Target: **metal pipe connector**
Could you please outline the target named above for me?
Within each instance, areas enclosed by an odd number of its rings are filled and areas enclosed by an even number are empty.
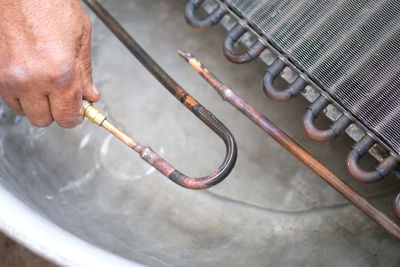
[[[387,176],[396,168],[399,162],[394,156],[389,156],[371,171],[366,171],[361,168],[360,163],[361,158],[365,155],[368,150],[376,143],[374,139],[368,135],[367,135],[357,142],[353,147],[347,158],[347,166],[350,173],[353,178],[358,181],[365,184],[374,183],[384,179]]]
[[[193,28],[201,30],[205,30],[219,23],[222,19],[228,12],[228,11],[221,7],[219,7],[209,15],[204,18],[199,18],[196,16],[196,12],[199,7],[203,4],[204,0],[189,0],[186,6],[185,11],[185,18],[189,25],[191,25]]]
[[[105,115],[90,102],[86,100],[83,100],[83,115],[90,121],[100,126],[102,126],[103,122],[108,118]]]
[[[232,62],[238,64],[242,64],[250,62],[258,58],[261,53],[267,48],[261,41],[257,40],[252,46],[242,53],[236,52],[234,48],[235,43],[239,41],[239,40],[247,31],[246,27],[239,22],[233,29],[229,31],[225,39],[223,49],[225,57]]]
[[[347,129],[353,122],[344,114],[338,119],[330,125],[329,129],[323,130],[318,129],[315,125],[315,121],[319,114],[331,103],[324,96],[320,96],[313,104],[309,106],[303,120],[303,123],[306,134],[315,141],[324,142],[330,141],[335,139]]]
[[[274,83],[275,80],[284,69],[286,65],[284,61],[278,58],[272,65],[268,68],[263,80],[263,89],[266,95],[272,99],[276,101],[283,102],[295,97],[300,92],[307,86],[307,82],[300,76],[292,83],[285,89],[281,90],[275,88]]]

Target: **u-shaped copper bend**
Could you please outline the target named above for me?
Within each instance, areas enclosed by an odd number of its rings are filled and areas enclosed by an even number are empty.
[[[196,12],[201,5],[203,4],[204,0],[189,0],[185,8],[185,18],[189,25],[191,25],[193,28],[201,30],[205,30],[219,23],[222,19],[228,12],[227,10],[222,7],[217,7],[217,9],[207,16],[203,18],[198,18],[196,14]]]
[[[247,31],[246,27],[240,23],[236,23],[238,24],[232,28],[228,33],[225,39],[223,49],[225,55],[227,59],[228,59],[232,62],[239,64],[247,63],[252,61],[258,58],[261,53],[267,48],[262,42],[258,40],[242,53],[237,53],[234,48],[235,44]]]
[[[367,171],[363,170],[360,166],[360,160],[375,143],[376,143],[374,139],[368,135],[366,135],[357,143],[353,147],[347,158],[347,166],[349,171],[353,178],[362,183],[368,184],[377,182],[383,179],[393,171],[397,166],[399,162],[395,157],[391,155],[387,157],[377,166],[371,171]]]
[[[336,138],[346,130],[352,123],[351,119],[344,114],[343,114],[334,122],[330,125],[329,129],[323,130],[318,129],[315,125],[315,120],[319,115],[330,103],[324,96],[320,96],[313,104],[309,106],[303,120],[304,128],[307,135],[314,140],[321,142],[326,142],[332,140]]]
[[[108,121],[106,117],[102,114],[90,104],[85,103],[85,116],[92,120],[92,121],[106,129],[123,142],[129,146],[139,154],[141,158],[147,162],[161,173],[179,185],[191,189],[205,189],[217,184],[226,178],[233,168],[236,162],[237,154],[237,145],[233,136],[229,130],[210,112],[197,101],[169,76],[150,56],[107,11],[102,5],[95,0],[83,0],[119,39],[126,47],[169,92],[173,95],[198,118],[223,140],[226,147],[226,153],[224,161],[218,169],[207,176],[198,178],[184,175],[156,153],[149,147],[144,146],[132,139]]]
[[[230,173],[234,167],[237,157],[237,145],[235,140],[233,136],[229,130],[210,112],[205,108],[199,104],[192,108],[192,112],[201,120],[215,133],[222,139],[225,145],[226,149],[226,153],[224,161],[218,169],[207,176],[199,178],[191,177],[185,175],[175,169],[173,172],[167,175],[171,180],[180,185],[186,188],[193,189],[205,189],[213,186],[219,183],[225,179]]]
[[[307,82],[300,76],[292,83],[286,88],[281,90],[275,88],[274,83],[275,80],[284,69],[286,65],[284,61],[278,58],[277,58],[273,64],[268,68],[263,81],[263,87],[265,94],[275,101],[283,102],[295,97],[307,86]]]

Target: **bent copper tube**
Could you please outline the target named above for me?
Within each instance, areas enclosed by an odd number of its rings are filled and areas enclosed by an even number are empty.
[[[238,53],[234,51],[234,44],[248,31],[241,23],[237,23],[237,25],[230,30],[225,38],[223,50],[226,57],[228,59],[232,62],[239,64],[247,63],[257,59],[260,54],[267,48],[261,41],[257,40],[252,46],[242,53]]]
[[[219,7],[215,10],[209,15],[204,18],[201,19],[196,16],[196,12],[201,5],[203,4],[204,0],[190,0],[187,4],[185,8],[185,18],[189,25],[191,25],[193,28],[201,30],[205,30],[219,23],[222,19],[228,12],[228,11],[221,7]]]
[[[143,146],[139,143],[133,140],[120,130],[113,125],[92,106],[87,103],[85,104],[86,108],[85,115],[102,127],[106,129],[123,142],[139,153],[142,158],[164,175],[176,183],[184,187],[191,189],[203,189],[208,188],[222,181],[231,171],[236,163],[237,153],[237,146],[234,138],[230,132],[215,116],[199,103],[169,76],[143,49],[122,27],[96,0],[83,0],[135,56],[160,82],[171,93],[197,117],[222,139],[226,147],[226,156],[221,166],[215,171],[207,176],[199,178],[189,177],[181,173],[149,148]]]
[[[360,166],[360,160],[366,153],[375,143],[374,139],[368,135],[366,135],[357,143],[353,147],[347,158],[347,166],[349,171],[353,178],[362,183],[368,184],[377,182],[383,179],[395,169],[398,164],[398,160],[393,156],[389,156],[371,171],[367,171],[363,170]]]
[[[288,88],[281,90],[275,88],[273,84],[275,80],[278,76],[284,69],[286,65],[281,59],[277,58],[273,64],[268,68],[263,80],[263,87],[265,94],[275,101],[284,102],[298,95],[298,93],[302,91],[307,85],[306,81],[303,78],[299,76],[294,82],[290,84]]]
[[[305,149],[297,143],[282,130],[278,127],[259,111],[244,100],[227,85],[223,83],[208,69],[203,65],[190,53],[183,51],[178,52],[190,65],[197,72],[220,94],[223,99],[231,104],[260,127],[264,131],[273,138],[311,170],[322,178],[326,182],[379,225],[383,227],[388,232],[400,240],[400,226],[379,210],[359,194],[312,155]]]
[[[307,135],[315,141],[324,142],[330,141],[336,138],[346,130],[353,122],[343,113],[338,119],[330,125],[329,129],[323,130],[318,129],[315,125],[315,121],[319,114],[329,105],[329,101],[323,96],[321,96],[310,106],[309,106],[303,120],[304,128]]]

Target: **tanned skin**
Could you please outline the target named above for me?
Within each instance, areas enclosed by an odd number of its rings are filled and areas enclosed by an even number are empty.
[[[83,118],[80,113],[83,98],[96,103],[99,99],[99,94],[93,85],[91,58],[91,34],[92,28],[90,19],[82,7],[78,0],[0,0],[1,5],[0,12],[0,95],[6,104],[18,115],[25,115],[34,126],[43,127],[49,126],[54,120],[63,128],[71,128],[81,123]]]

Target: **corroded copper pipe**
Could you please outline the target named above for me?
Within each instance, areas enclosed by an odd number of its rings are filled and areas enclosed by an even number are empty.
[[[203,65],[191,54],[180,50],[179,53],[191,66],[195,70],[215,88],[225,101],[229,102],[245,115],[259,126],[263,130],[273,138],[311,170],[318,175],[363,212],[392,235],[400,239],[400,226],[370,203],[319,161],[306,150],[298,144],[265,116],[251,105],[245,101],[227,85],[223,83],[208,69]]]
[[[287,101],[294,97],[298,95],[298,93],[302,91],[307,85],[306,81],[301,77],[299,76],[294,82],[290,84],[288,88],[281,90],[275,88],[274,83],[275,80],[278,76],[284,69],[286,65],[281,59],[277,58],[273,64],[268,68],[263,80],[263,88],[266,95],[272,99],[276,101],[282,102]]]
[[[243,53],[239,53],[235,52],[234,46],[237,41],[248,31],[240,22],[235,27],[230,30],[225,38],[223,50],[226,57],[228,59],[232,62],[239,64],[247,63],[257,59],[260,54],[267,48],[261,41],[256,41],[250,48],[246,49]]]
[[[368,184],[377,182],[383,179],[393,171],[399,163],[397,159],[393,156],[389,156],[371,171],[367,171],[363,170],[360,166],[360,160],[372,146],[376,143],[373,138],[366,134],[358,143],[356,143],[353,147],[347,158],[347,166],[349,171],[353,178],[362,183]]]
[[[323,130],[318,129],[315,125],[315,121],[319,114],[329,105],[329,101],[323,96],[320,96],[316,101],[309,106],[303,120],[303,123],[306,134],[315,141],[324,142],[330,141],[336,138],[346,130],[353,122],[344,114],[338,119],[330,125],[329,129]]]
[[[149,147],[141,145],[140,143],[134,140],[114,125],[96,108],[90,103],[84,100],[83,112],[84,116],[94,123],[104,128],[125,144],[138,153],[142,159],[159,171],[159,172],[173,181],[177,184],[190,189],[206,189],[220,182],[228,175],[232,168],[228,166],[231,159],[228,155],[220,168],[206,177],[198,178],[188,177],[177,170],[169,163],[155,152]],[[236,155],[234,155],[235,159]]]
[[[83,0],[96,14],[121,41],[129,50],[166,89],[172,94],[197,117],[222,139],[226,147],[226,153],[225,158],[221,166],[215,171],[209,175],[201,178],[189,177],[176,170],[169,164],[152,151],[149,147],[144,147],[137,142],[132,140],[106,120],[101,123],[95,122],[108,130],[121,140],[132,148],[141,155],[141,157],[153,166],[163,174],[181,186],[191,189],[204,189],[212,186],[222,181],[231,171],[236,163],[237,153],[237,146],[234,137],[230,132],[215,116],[199,103],[190,95],[165,72],[146,52],[96,0]]]
[[[204,0],[190,0],[187,4],[185,10],[185,16],[187,23],[196,29],[203,30],[205,30],[219,23],[222,19],[228,12],[228,11],[221,7],[219,7],[215,10],[209,15],[204,18],[199,18],[196,16],[196,12],[201,5],[203,4]]]

